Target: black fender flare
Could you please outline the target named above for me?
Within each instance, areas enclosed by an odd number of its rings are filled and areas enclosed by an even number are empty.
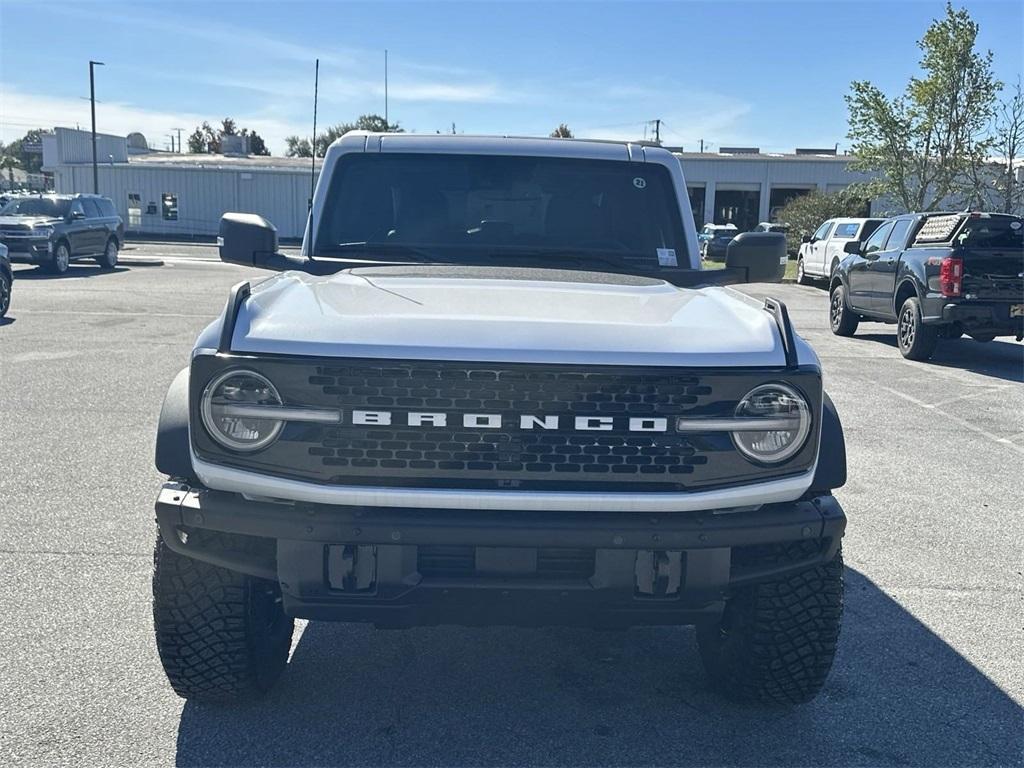
[[[159,418],[155,451],[155,463],[157,470],[168,477],[194,481],[195,473],[191,463],[189,437],[189,368],[185,368],[176,375],[170,386],[164,399]]]
[[[833,402],[827,393],[823,393],[821,434],[818,461],[811,487],[811,493],[827,492],[845,485],[847,475],[847,467],[845,441],[841,421]]]

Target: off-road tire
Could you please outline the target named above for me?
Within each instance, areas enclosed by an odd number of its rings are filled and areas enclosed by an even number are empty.
[[[811,701],[823,687],[832,665],[838,644],[843,606],[843,565],[841,552],[826,564],[742,588],[727,600],[725,611],[720,622],[698,627],[697,636],[702,663],[714,687],[733,700],[781,705],[795,705]]]
[[[969,336],[975,341],[982,343],[987,343],[992,341],[996,338],[996,334],[973,334]]]
[[[839,282],[833,288],[830,294],[829,307],[829,314],[830,328],[833,334],[848,337],[854,335],[858,327],[860,318],[850,309],[845,296],[845,287]]]
[[[0,272],[0,318],[4,317],[9,309],[12,293],[12,281],[8,275],[4,272]]]
[[[55,247],[52,259],[47,265],[47,271],[52,274],[59,275],[65,274],[69,268],[71,257],[70,247],[67,241],[61,240]]]
[[[919,303],[917,297],[909,297],[901,306],[897,323],[897,340],[900,351],[904,358],[917,361],[924,361],[929,359],[935,351],[939,336],[940,327],[932,325],[925,325],[922,321]]]
[[[798,258],[796,272],[796,282],[800,285],[808,285],[811,283],[811,279],[806,274],[804,268],[804,261],[802,257]]]
[[[268,691],[286,667],[294,623],[281,609],[280,593],[276,583],[248,576],[195,560],[172,551],[158,534],[154,557],[153,592],[153,614],[157,649],[165,672],[175,692],[182,698],[223,701],[253,697]],[[252,549],[255,544],[247,538],[209,532],[195,532],[189,537],[200,537],[203,548]]]
[[[110,237],[106,243],[103,255],[96,257],[95,260],[102,270],[111,270],[116,267],[118,259],[118,245],[117,241],[114,237]]]

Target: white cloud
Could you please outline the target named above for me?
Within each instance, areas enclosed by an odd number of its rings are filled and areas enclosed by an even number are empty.
[[[16,90],[0,83],[0,102],[3,106],[4,119],[0,122],[0,140],[8,142],[20,137],[31,127],[52,128],[57,126],[89,128],[91,121],[88,101],[72,98],[48,97]],[[144,134],[152,147],[162,148],[168,143],[172,128],[183,127],[183,139],[203,120],[210,120],[209,116],[186,111],[155,110],[138,107],[129,103],[106,102],[97,105],[97,128],[99,132],[124,136],[133,131],[138,131]],[[282,154],[285,146],[284,137],[293,134],[304,135],[309,133],[309,126],[302,123],[286,121],[260,114],[237,114],[234,119],[240,126],[250,128],[261,135],[275,154]]]

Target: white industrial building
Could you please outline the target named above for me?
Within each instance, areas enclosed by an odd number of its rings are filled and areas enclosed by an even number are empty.
[[[128,136],[97,135],[99,192],[113,199],[129,232],[188,236],[216,234],[221,214],[231,211],[258,213],[274,223],[282,238],[301,238],[305,226],[311,174],[310,159],[236,155],[181,154],[148,150],[140,134]],[[769,219],[793,196],[813,190],[835,191],[866,178],[847,169],[851,158],[829,150],[807,149],[788,154],[762,153],[753,148],[723,148],[717,153],[676,153],[683,167],[697,224],[734,222],[742,231]],[[44,170],[53,174],[55,190],[64,193],[93,191],[90,132],[59,128],[43,138]]]

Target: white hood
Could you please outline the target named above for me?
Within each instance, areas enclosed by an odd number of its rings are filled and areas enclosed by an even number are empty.
[[[775,321],[756,301],[728,288],[681,289],[663,281],[580,273],[549,273],[533,270],[493,270],[451,276],[413,269],[395,272],[364,270],[320,277],[298,272],[282,273],[253,286],[252,293],[239,312],[232,341],[232,351],[308,356],[588,364],[692,366],[779,366],[786,362]]]

